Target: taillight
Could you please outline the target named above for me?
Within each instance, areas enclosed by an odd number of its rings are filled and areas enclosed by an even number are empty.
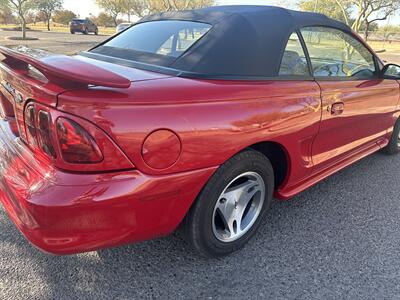
[[[51,157],[55,159],[57,156],[53,143],[51,131],[51,117],[49,113],[45,111],[41,110],[38,113],[38,128],[37,133],[39,141],[40,147],[43,151],[45,153]]]
[[[36,147],[37,145],[36,126],[35,123],[35,108],[33,104],[29,104],[31,105],[28,105],[25,111],[25,121],[27,140],[28,142],[31,146]]]
[[[23,138],[34,153],[35,157],[40,160],[50,163],[56,167],[63,170],[77,172],[99,172],[134,169],[133,165],[118,146],[115,144],[109,136],[95,125],[84,119],[57,110],[51,107],[46,106],[36,102],[30,102],[26,107],[24,112],[25,130],[25,135]]]
[[[91,135],[85,131],[82,127],[75,122],[65,118],[59,117],[56,124],[57,128],[58,143],[59,141],[61,155],[64,160],[69,163],[97,163],[103,160],[103,156],[98,146]]]

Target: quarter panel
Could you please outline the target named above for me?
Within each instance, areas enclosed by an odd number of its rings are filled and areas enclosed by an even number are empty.
[[[264,141],[273,141],[283,145],[290,159],[290,173],[285,184],[290,184],[307,176],[312,171],[311,148],[312,142],[318,131],[321,116],[319,87],[314,81],[275,81],[253,82],[223,81],[208,81],[177,78],[137,82],[128,90],[94,88],[87,90],[67,92],[59,97],[59,109],[81,116],[95,123],[110,135],[125,152],[139,170],[149,174],[163,174],[181,172],[220,165],[243,149],[253,144]],[[149,134],[158,129],[168,129],[178,134],[182,144],[182,150],[179,160],[169,168],[161,170],[152,169],[144,162],[141,154],[143,142]]]

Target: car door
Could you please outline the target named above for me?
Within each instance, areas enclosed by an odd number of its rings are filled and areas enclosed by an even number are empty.
[[[280,91],[284,96],[277,100],[277,105],[281,105],[281,111],[287,113],[291,116],[292,120],[286,119],[282,124],[286,131],[291,131],[285,139],[288,141],[285,144],[292,159],[290,174],[288,180],[290,186],[295,186],[306,178],[312,173],[313,167],[311,157],[312,144],[318,133],[320,123],[321,111],[320,89],[317,83],[313,79],[310,66],[304,50],[304,46],[298,33],[294,31],[289,38],[285,49],[282,56],[279,72],[279,78],[288,84],[286,89]],[[295,117],[295,110],[300,109],[301,113]]]
[[[387,130],[393,126],[393,115],[399,99],[399,87],[397,81],[383,79],[379,77],[378,63],[372,52],[353,35],[336,29],[324,27],[306,27],[301,30],[312,66],[314,76],[321,89],[322,107],[322,112],[320,129],[313,145],[313,156],[314,171],[318,172],[352,156],[379,149],[379,144],[387,141]]]

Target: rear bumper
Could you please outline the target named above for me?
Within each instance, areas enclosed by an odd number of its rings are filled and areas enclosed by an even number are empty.
[[[70,26],[70,31],[81,32],[84,30],[84,27],[80,26]]]
[[[14,223],[32,244],[44,251],[55,254],[69,254],[89,251],[152,238],[170,233],[179,225],[202,187],[216,169],[212,168],[179,174],[154,177],[146,175],[134,170],[116,173],[100,174],[73,174],[62,172],[36,160],[19,140],[12,135],[7,122],[0,121],[0,199]]]

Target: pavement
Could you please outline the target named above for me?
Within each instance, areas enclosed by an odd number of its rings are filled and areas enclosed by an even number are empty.
[[[36,48],[45,50],[60,54],[64,54],[73,55],[80,51],[83,51],[89,49],[99,43],[110,37],[110,36],[95,35],[93,34],[84,35],[79,33],[73,35],[69,33],[53,32],[28,31],[26,36],[31,37],[38,38],[38,40],[28,41],[9,40],[8,37],[20,37],[22,32],[0,30],[0,45],[11,47],[21,45],[32,48]]]
[[[223,259],[206,259],[193,254],[179,232],[162,239],[106,250],[70,256],[58,257],[42,253],[29,244],[11,222],[4,210],[0,207],[0,299],[188,299],[400,299],[400,186],[399,181],[400,155],[388,156],[381,153],[376,153],[332,176],[287,202],[275,202],[265,222],[256,236],[243,250]],[[85,47],[101,37],[77,37],[79,45],[74,48]],[[62,34],[56,34],[61,43],[68,43]]]
[[[101,251],[62,257],[52,256],[39,252],[24,239],[9,219],[4,210],[0,208],[0,299],[7,299],[177,299],[398,299],[400,295],[400,187],[399,183],[400,155],[390,156],[381,153],[377,153],[334,175],[287,202],[275,202],[265,223],[252,241],[241,251],[223,259],[205,259],[194,254],[182,238],[181,232],[158,240]]]

